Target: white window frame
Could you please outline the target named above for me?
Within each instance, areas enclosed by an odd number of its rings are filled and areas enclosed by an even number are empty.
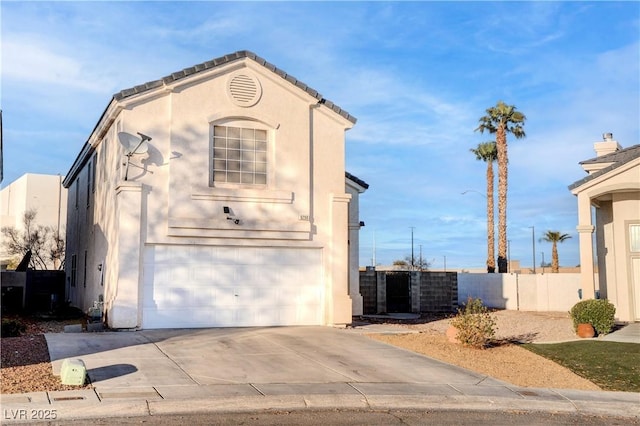
[[[220,120],[210,123],[210,133],[209,144],[210,148],[209,159],[209,186],[213,187],[228,188],[257,188],[255,189],[267,188],[271,185],[274,167],[274,130],[260,122],[252,120],[226,119],[228,120]],[[216,126],[266,131],[266,158],[265,183],[254,183],[242,182],[242,176],[239,182],[218,181],[214,177],[215,162],[214,155],[214,139]],[[241,153],[245,151],[240,150]]]

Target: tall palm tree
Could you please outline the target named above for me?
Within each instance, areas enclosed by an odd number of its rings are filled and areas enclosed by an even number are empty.
[[[481,160],[487,163],[486,180],[487,178],[487,192],[486,196],[487,202],[487,273],[495,273],[495,235],[494,212],[494,177],[493,164],[497,158],[497,151],[495,141],[480,143],[475,149],[470,149],[471,152],[475,154],[477,160]]]
[[[552,231],[548,230],[543,236],[541,240],[552,243],[552,273],[559,273],[559,260],[557,248],[557,243],[561,243],[572,237],[567,234],[562,234],[558,231]]]
[[[507,272],[507,233],[506,229],[507,219],[507,169],[508,165],[507,146],[507,133],[511,133],[515,138],[519,139],[525,137],[523,126],[526,119],[525,115],[518,111],[516,111],[516,107],[512,105],[507,105],[502,101],[498,101],[496,105],[485,110],[487,114],[479,119],[479,127],[475,130],[483,133],[487,131],[492,134],[496,134],[496,140],[498,171],[498,262],[499,273],[503,273]]]

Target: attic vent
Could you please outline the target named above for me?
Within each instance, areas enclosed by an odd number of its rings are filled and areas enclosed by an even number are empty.
[[[232,76],[229,81],[228,86],[228,92],[230,97],[236,105],[243,107],[249,107],[255,105],[261,97],[262,91],[259,81],[254,77],[243,73],[239,73]]]

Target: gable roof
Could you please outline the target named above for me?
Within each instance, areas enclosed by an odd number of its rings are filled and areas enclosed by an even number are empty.
[[[586,164],[609,163],[616,163],[620,162],[625,163],[629,161],[633,158],[637,158],[637,153],[635,154],[636,156],[634,157],[634,153],[640,145],[635,145],[630,147],[626,148],[607,154],[580,162],[579,164]]]
[[[354,182],[359,185],[365,189],[367,189],[369,188],[369,184],[368,184],[364,181],[348,172],[345,171],[345,177],[350,180]]]
[[[612,164],[604,168],[586,176],[570,185],[568,190],[572,190],[582,185],[587,182],[605,174],[637,158],[640,158],[640,144],[638,144],[633,146],[614,152],[605,155],[580,162],[579,164],[613,163]]]
[[[121,90],[112,96],[112,100],[103,112],[87,141],[82,148],[68,172],[63,183],[65,188],[69,188],[74,179],[96,149],[89,142],[107,113],[111,105],[127,98],[156,89],[204,71],[246,58],[252,60],[266,68],[318,100],[319,104],[323,105],[355,125],[357,119],[334,103],[324,98],[319,92],[250,51],[242,50],[225,55],[197,65],[172,73],[168,76],[126,89]]]
[[[158,80],[154,80],[131,88],[122,90],[114,95],[113,98],[118,101],[174,82],[213,68],[238,60],[246,58],[250,59],[263,66],[297,87],[303,90],[336,113],[355,124],[356,118],[332,102],[326,99],[317,91],[296,78],[248,50],[242,50],[195,65],[173,73]]]

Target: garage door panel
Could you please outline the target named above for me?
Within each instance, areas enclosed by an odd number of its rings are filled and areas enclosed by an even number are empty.
[[[321,270],[321,251],[317,249],[220,247],[176,246],[148,246],[145,251],[143,303],[143,328],[214,327],[322,324],[324,300],[324,290]]]
[[[224,247],[217,247],[213,248],[210,248],[210,257],[201,260],[205,262],[210,262],[214,265],[233,265],[237,263],[237,253],[235,250]]]
[[[191,278],[195,284],[200,284],[198,285],[209,283],[213,280],[214,272],[214,267],[207,265],[203,265],[192,269],[192,273]]]
[[[213,313],[214,325],[212,326],[219,327],[230,327],[234,326],[236,319],[236,308],[217,308]]]
[[[210,311],[207,310],[195,311],[188,309],[165,309],[161,310],[156,310],[145,312],[145,321],[154,324],[154,328],[193,328],[207,327],[212,322],[213,318]],[[176,323],[175,318],[182,318],[180,325],[176,327]]]

